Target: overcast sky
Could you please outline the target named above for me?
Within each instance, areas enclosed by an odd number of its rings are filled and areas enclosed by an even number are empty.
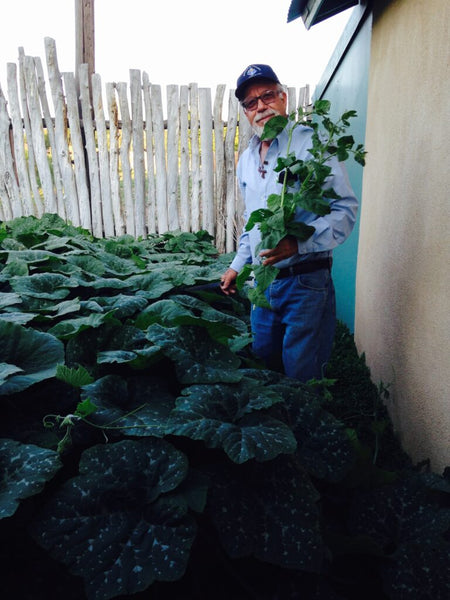
[[[310,83],[312,93],[319,81],[350,14],[351,9],[313,27],[307,32],[300,18],[289,24],[286,21],[290,0],[230,0],[222,2],[204,0],[95,0],[96,72],[100,74],[103,81],[129,81],[129,68],[146,71],[151,82],[159,85],[198,83],[200,87],[214,87],[221,83],[233,88],[240,72],[251,62],[270,63],[283,83],[297,88]],[[0,84],[6,93],[6,62],[17,62],[18,48],[23,47],[26,55],[40,56],[46,73],[44,37],[55,38],[60,71],[73,71],[75,62],[75,0],[13,0],[2,4],[0,27]]]

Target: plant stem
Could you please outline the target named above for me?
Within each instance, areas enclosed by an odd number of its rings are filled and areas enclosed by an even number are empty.
[[[282,190],[281,193],[280,205],[282,209],[284,208],[284,204],[285,196],[287,185],[288,169],[286,168],[284,173],[283,184]],[[288,155],[290,150],[291,140],[292,142],[293,131],[295,127],[295,125],[289,129],[288,136],[288,141],[286,154]]]

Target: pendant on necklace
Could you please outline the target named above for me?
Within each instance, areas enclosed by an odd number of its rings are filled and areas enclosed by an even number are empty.
[[[267,173],[267,170],[263,167],[268,164],[268,161],[262,161],[264,162],[260,164],[258,168],[258,171],[263,179],[265,178],[265,174]]]

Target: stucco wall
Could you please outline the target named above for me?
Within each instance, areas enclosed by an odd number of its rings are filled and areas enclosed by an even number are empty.
[[[374,381],[390,385],[389,410],[404,447],[415,462],[430,459],[433,470],[441,471],[450,462],[450,364],[449,360],[450,320],[450,218],[450,46],[449,42],[450,4],[449,0],[400,0],[375,2],[372,38],[366,137],[367,163],[364,173],[356,289],[355,337],[359,352],[365,352]]]

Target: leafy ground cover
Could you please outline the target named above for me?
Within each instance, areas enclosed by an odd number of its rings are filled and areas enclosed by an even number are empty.
[[[347,329],[340,323],[327,380],[304,385],[261,367],[251,354],[246,291],[231,299],[221,294],[216,284],[230,257],[218,256],[208,233],[187,234],[173,233],[137,241],[127,236],[102,241],[47,214],[42,219],[22,218],[0,226],[0,470],[0,519],[2,588],[7,597],[33,600],[168,599],[184,600],[205,599],[244,600],[443,599],[448,597],[449,478],[412,465],[400,449],[382,402],[385,389],[375,387]]]

